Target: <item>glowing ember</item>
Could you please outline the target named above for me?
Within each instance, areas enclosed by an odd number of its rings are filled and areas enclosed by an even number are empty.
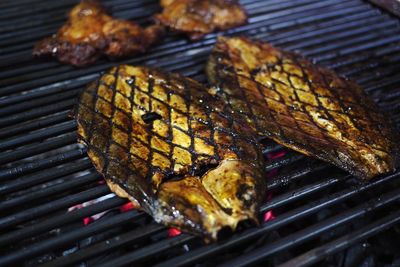
[[[264,222],[270,221],[276,218],[272,211],[269,211],[265,213],[264,216]]]
[[[168,231],[168,237],[173,237],[177,236],[181,234],[181,231],[175,228],[170,228]]]
[[[273,159],[277,159],[282,157],[286,155],[286,151],[277,151],[279,152],[274,152],[268,153],[268,158]]]
[[[267,154],[269,160],[275,160],[285,156],[287,152],[285,151],[280,151],[276,152],[271,152]],[[276,218],[276,217],[271,209],[265,213],[263,218],[264,222],[270,221]],[[277,176],[279,172],[278,168],[275,168],[268,172],[267,171],[266,178],[269,179],[273,178]],[[272,192],[269,192],[269,190],[266,194],[266,201],[267,201],[271,200],[273,196]]]
[[[136,208],[132,202],[129,202],[125,204],[120,207],[120,212],[125,212],[130,210]]]
[[[68,209],[68,213],[69,212],[79,209],[95,204],[104,200],[115,196],[115,194],[109,194],[93,200],[92,200],[79,204],[73,206]],[[92,216],[83,218],[83,224],[86,225],[87,225],[101,217],[103,214],[107,212],[108,211],[106,211],[93,215]]]
[[[83,224],[86,225],[91,224],[89,223],[93,222],[93,219],[90,217],[85,217],[83,220]]]

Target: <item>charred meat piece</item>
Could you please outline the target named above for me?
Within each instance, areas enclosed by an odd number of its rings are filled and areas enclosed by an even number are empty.
[[[208,33],[209,33],[219,30],[225,30],[245,24],[247,21],[247,16],[244,10],[237,1],[233,0],[162,0],[161,4],[164,8],[162,13],[155,16],[156,20],[157,20],[174,31],[185,33],[193,40],[199,39]]]
[[[374,103],[356,83],[340,77],[332,71],[315,65],[299,55],[274,48],[270,44],[243,38],[220,38],[217,43],[208,61],[207,74],[210,82],[216,86],[212,93],[221,95],[239,115],[240,113],[260,135],[269,137],[281,144],[303,153],[331,163],[361,178],[368,179],[378,175],[394,171],[399,165],[399,136],[392,126],[389,119],[382,114]]]
[[[110,58],[114,58],[126,56],[144,52],[162,36],[163,30],[162,26],[156,25],[150,26],[144,29],[135,23],[130,21],[113,19],[97,1],[93,0],[84,0],[70,11],[68,20],[54,36],[45,39],[36,44],[33,53],[34,56],[41,56],[48,55],[56,57],[62,62],[77,66],[82,66],[90,64],[97,60],[100,56],[105,55]]]
[[[263,159],[255,139],[254,131],[226,111],[225,105],[217,98],[212,97],[202,85],[191,79],[150,69],[124,65],[110,70],[103,75],[82,92],[76,112],[80,141],[87,146],[89,156],[98,171],[103,174],[112,191],[133,201],[157,221],[169,226],[173,226],[204,237],[209,240],[216,239],[218,231],[225,227],[235,228],[238,222],[244,220],[257,220],[258,208],[265,192],[265,186],[263,178]]]

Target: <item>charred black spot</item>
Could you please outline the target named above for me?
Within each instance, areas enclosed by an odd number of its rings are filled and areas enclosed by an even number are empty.
[[[230,227],[226,226],[225,226],[219,230],[217,234],[217,240],[222,240],[226,239],[231,236],[233,231],[232,230]]]
[[[190,171],[190,175],[195,176],[201,177],[208,171],[217,167],[219,163],[213,162],[209,162],[211,163],[200,165],[202,166],[195,166],[191,172]],[[182,179],[188,175],[188,173],[187,172],[179,173],[172,171],[165,174],[162,182],[178,181]],[[231,212],[228,209],[227,213]]]
[[[126,83],[129,85],[133,85],[135,82],[135,77],[134,76],[130,77],[132,78],[126,79]]]
[[[252,69],[250,72],[251,76],[256,76],[261,70],[261,68],[254,68],[256,69]]]
[[[193,170],[193,175],[196,176],[202,177],[206,172],[217,167],[218,165],[218,163],[210,162],[210,163],[202,165],[198,167],[196,166]]]
[[[161,115],[158,114],[154,112],[151,112],[147,113],[141,116],[142,120],[147,124],[149,124],[156,120],[158,120],[162,118]]]
[[[256,226],[256,224],[254,220],[252,219],[244,219],[246,220],[242,220],[238,223],[237,228],[238,230],[242,230],[250,228]]]
[[[178,181],[182,179],[187,175],[183,173],[182,174],[178,174],[175,172],[170,172],[168,173],[164,176],[163,182],[172,181]]]
[[[233,213],[231,208],[225,208],[221,207],[225,213],[231,216]]]
[[[374,155],[376,161],[380,163],[383,163],[384,161],[384,160],[381,156],[377,155]]]

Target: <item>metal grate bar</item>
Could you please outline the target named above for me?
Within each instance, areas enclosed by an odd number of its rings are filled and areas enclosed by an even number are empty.
[[[44,106],[38,109],[29,110],[24,112],[18,113],[14,115],[10,115],[6,117],[1,118],[0,121],[0,127],[3,127],[11,125],[17,123],[22,122],[41,116],[50,115],[64,110],[69,109],[76,103],[75,99],[69,99],[57,103]]]
[[[91,162],[86,158],[82,160],[77,162],[65,164],[60,168],[58,167],[52,169],[48,169],[44,172],[36,173],[32,175],[24,176],[18,178],[14,180],[10,181],[6,184],[1,186],[0,190],[0,194],[4,195],[5,194],[30,187],[36,184],[38,184],[64,176],[77,172],[87,170],[91,168],[92,166]]]
[[[78,178],[74,178],[74,175],[67,177],[62,177],[65,181],[59,184],[48,187],[41,190],[36,190],[35,192],[29,193],[24,194],[24,195],[0,202],[0,211],[5,210],[16,207],[20,205],[22,206],[27,203],[31,203],[31,201],[37,200],[42,198],[43,199],[55,194],[59,193],[63,193],[73,189],[79,188],[93,182],[97,181],[102,177],[98,173],[92,174],[82,176]]]
[[[36,12],[29,16],[20,16],[13,19],[18,25],[12,25],[5,23],[0,23],[2,30],[0,31],[5,33],[14,32],[14,34],[23,35],[20,33],[25,33],[28,27],[35,32],[39,32],[46,28],[50,25],[53,29],[53,32],[64,22],[67,16],[67,10],[70,10],[77,2],[64,5],[61,9],[53,10],[43,10],[40,12]],[[138,3],[132,2],[118,3],[118,1],[113,1],[113,5],[108,9],[111,9],[111,13],[117,17],[122,19],[141,18],[148,16],[149,18],[149,10],[154,12],[159,9],[158,6],[153,3],[143,3],[139,10]],[[14,11],[18,14],[21,11]],[[106,8],[109,6],[105,3]],[[41,6],[35,5],[36,8]]]
[[[12,88],[12,90],[10,88],[10,91],[16,91],[14,90],[17,88]],[[264,36],[258,36],[261,37],[266,37]],[[49,74],[47,75],[45,76],[47,76],[51,75]],[[93,78],[95,77],[90,77]],[[25,86],[24,88],[26,88]],[[83,84],[83,83],[82,82],[82,84]],[[4,88],[3,87],[3,89],[4,89]]]
[[[253,238],[260,235],[260,234],[282,226],[299,219],[298,216],[302,217],[307,216],[329,206],[336,204],[349,198],[352,196],[379,184],[386,183],[400,174],[395,174],[385,179],[375,182],[374,185],[368,184],[359,188],[351,190],[345,190],[328,198],[317,201],[321,204],[309,204],[281,215],[275,220],[264,225],[262,229],[251,230],[249,231],[250,235],[245,235],[243,234],[238,237],[239,240],[231,240],[221,246],[227,245],[231,242],[231,244],[238,245],[246,239]],[[114,261],[107,263],[112,265],[139,262],[159,253],[163,247],[171,243],[170,239],[157,243],[156,245],[138,250],[123,257],[119,257],[118,261]],[[194,237],[189,237],[185,236],[182,240],[178,238],[174,246],[176,246],[188,242],[194,239]],[[214,244],[203,248],[212,248],[211,251],[215,250]],[[271,208],[269,206],[264,206],[261,210],[265,211]],[[185,259],[190,259],[193,257],[186,255]],[[178,265],[179,260],[173,262]],[[177,265],[165,265],[168,266],[179,266]],[[160,247],[160,250],[156,249]]]
[[[7,111],[10,112],[12,111]],[[52,98],[51,100],[53,100]],[[40,103],[42,103],[41,101]]]
[[[14,8],[22,5],[26,3],[30,3],[38,1],[36,0],[31,1],[27,0],[20,0],[22,1],[14,2],[15,1],[11,2],[2,2],[0,3],[0,7],[5,9],[10,8]],[[43,0],[45,1],[47,0]]]
[[[53,4],[53,2],[49,1],[40,1],[39,3],[33,4],[36,9],[27,9],[24,4],[20,3],[18,7],[6,9],[2,9],[4,13],[16,15],[20,14],[21,10],[25,11],[31,11],[31,13],[24,16],[16,16],[11,20],[16,22],[16,25],[10,25],[10,23],[6,23],[10,20],[4,20],[0,21],[0,27],[6,31],[15,31],[29,27],[34,27],[43,23],[49,24],[55,19],[61,18],[65,20],[66,15],[68,10],[80,1],[69,1],[67,0],[62,3],[58,3],[62,5],[57,7],[60,9],[54,10],[42,10],[39,12],[37,12],[37,8],[41,9],[46,6]],[[119,1],[112,1],[116,6],[120,5]],[[59,23],[63,22],[59,19]],[[38,24],[34,22],[42,22]],[[111,2],[109,1],[101,1],[104,2]],[[29,3],[30,5],[33,3]],[[108,3],[105,4],[108,5]]]
[[[308,266],[319,261],[325,257],[334,253],[342,250],[356,243],[366,239],[395,225],[400,222],[400,211],[396,211],[389,215],[350,234],[344,236],[334,241],[328,243],[320,247],[310,251],[300,256],[295,258],[284,264],[280,265],[280,267],[299,266]]]
[[[39,146],[35,144],[25,146],[21,148],[16,149],[7,153],[0,154],[0,164],[12,162],[35,155],[52,150],[53,149],[60,148],[75,143],[77,138],[76,133],[71,133],[60,136],[45,141]]]
[[[0,138],[3,138],[17,135],[18,134],[29,131],[38,129],[49,126],[54,124],[61,123],[67,120],[68,118],[69,111],[65,111],[57,114],[35,120],[27,123],[16,125],[12,125],[12,126],[0,129]]]
[[[276,207],[276,204],[272,204],[275,205]],[[1,245],[1,241],[0,243]],[[1,239],[0,238],[0,240],[1,240]]]
[[[84,250],[78,252],[50,263],[45,266],[66,266],[70,264],[75,263],[78,261],[87,259],[94,256],[98,253],[98,248],[105,248],[100,250],[103,252],[113,249],[117,246],[121,246],[136,239],[138,234],[134,233],[128,233],[120,236],[116,241],[110,240],[103,241],[99,244]],[[270,205],[273,207],[277,207],[283,205],[283,203],[287,204],[295,200],[310,194],[317,188],[320,190],[336,183],[339,179],[328,179],[330,180],[306,188],[302,188],[302,191],[290,192],[279,197],[280,201],[274,198],[272,201],[274,201],[274,205]],[[140,230],[144,231],[148,228]],[[174,265],[167,265],[170,266],[176,266]],[[287,197],[290,196],[290,199]]]
[[[94,198],[102,196],[110,192],[107,186],[103,185],[84,191],[80,192],[76,194],[67,196],[63,198],[57,200],[50,203],[44,204],[34,208],[13,214],[13,215],[0,218],[0,230],[4,229],[17,224],[31,220],[49,213],[60,209],[67,208],[76,204],[79,204]]]
[[[5,21],[10,18],[17,22],[22,24],[28,22],[30,17],[25,15],[36,15],[36,19],[44,19],[51,18],[54,13],[61,9],[65,18],[66,11],[78,2],[76,1],[71,2],[67,1],[63,1],[56,4],[52,3],[51,5],[45,3],[41,4],[37,4],[28,9],[23,7],[23,9],[19,8],[15,10],[9,10],[0,15],[0,20]],[[118,1],[115,1],[116,12],[112,12],[116,15],[122,18],[127,18],[122,13],[126,13],[126,9],[131,9],[129,13],[130,17],[149,17],[152,13],[148,14],[149,10],[153,12],[159,9],[155,2],[139,3],[131,1],[131,2],[118,3]],[[39,26],[39,29],[33,28],[36,32],[36,30],[40,31],[41,29]],[[24,32],[23,30],[21,31],[17,31],[16,33]]]
[[[26,94],[21,94],[13,95],[0,99],[0,107],[9,105],[38,98],[38,97],[42,97],[56,93],[59,93],[80,88],[88,83],[89,82],[85,80],[87,79],[82,79],[82,81],[77,86],[74,84],[58,84],[55,86],[49,86],[36,90],[25,92],[24,93]]]
[[[358,12],[354,14],[350,14],[344,18],[338,14],[336,19],[336,16],[327,21],[324,21],[316,25],[314,24],[307,26],[299,28],[295,28],[289,31],[285,32],[280,32],[279,35],[269,37],[268,40],[279,46],[284,43],[298,42],[303,40],[307,38],[312,38],[316,35],[324,35],[332,33],[334,34],[338,32],[343,31],[348,28],[353,28],[375,23],[385,21],[382,17],[376,15],[376,10],[363,9]],[[283,30],[287,27],[286,23],[281,23],[284,25],[275,24],[270,26],[271,30],[277,29]]]
[[[163,226],[159,225],[152,224],[145,228],[136,229],[127,233],[125,233],[119,236],[105,241],[85,249],[73,254],[68,257],[62,258],[57,259],[42,266],[43,267],[58,266],[56,267],[68,266],[77,263],[86,259],[92,257],[105,253],[112,249],[117,249],[122,246],[133,244],[142,240],[165,229]]]
[[[21,35],[21,30],[17,31],[15,30],[10,34],[18,34],[17,39],[11,41],[11,43],[6,43],[9,45],[23,43],[23,42],[30,45],[29,47],[33,46],[34,41],[54,33],[57,29],[65,20],[66,9],[62,9],[63,13],[57,15],[60,17],[57,24],[51,25],[51,24],[53,17],[57,18],[54,13],[59,11],[54,11],[49,13],[41,11],[41,14],[27,18],[24,16],[13,19],[20,30],[30,26],[32,27],[32,21],[38,21],[42,22],[41,25],[47,25],[45,26],[38,26],[31,31],[29,36],[23,33]],[[143,19],[146,20],[159,10],[158,6],[151,2],[139,3],[131,2],[120,4],[119,5],[116,0],[113,4],[112,13],[117,17],[123,19],[130,19],[135,18],[135,21],[140,23]],[[1,50],[2,53],[10,52],[9,48]],[[0,27],[3,26],[10,26],[10,23],[3,25],[0,23]],[[0,45],[5,45],[4,40]],[[29,25],[23,25],[27,23]],[[9,36],[7,36],[9,42]]]
[[[152,51],[151,55],[143,56],[139,56],[134,59],[123,61],[127,63],[132,63],[140,61],[144,59],[159,58],[159,57],[178,52],[187,50],[189,48],[193,48],[198,47],[215,37],[215,34],[210,34],[206,39],[200,42],[192,43],[188,44],[187,41],[178,40],[177,42],[170,42],[167,46],[168,49],[164,50],[165,45],[161,45]],[[282,17],[278,16],[273,18],[269,17],[265,17],[266,21],[260,21],[260,23],[246,25],[230,31],[232,33],[242,33],[245,31],[259,29],[261,25],[264,28],[269,25],[271,25],[275,22],[282,21]],[[347,13],[351,13],[359,11],[358,9],[350,11],[342,10],[347,7],[351,9],[355,4],[351,2],[344,3],[339,7],[333,2],[326,2],[325,5],[330,6],[332,10],[336,10],[336,16],[343,15],[343,12]],[[305,11],[309,10],[310,14],[304,13],[306,14],[294,12],[288,16],[284,17],[289,21],[298,18],[302,16],[307,16],[311,18],[314,13],[317,13],[313,7],[313,5],[309,5],[310,7]],[[107,63],[101,65],[93,67],[88,68],[84,70],[79,70],[81,75],[96,72],[110,67],[113,64]],[[2,59],[4,66],[8,66],[7,60]],[[31,57],[24,55],[22,59],[27,60]],[[326,15],[329,19],[329,15],[330,10],[328,10]],[[68,67],[69,70],[74,70],[72,67]],[[181,49],[177,50],[177,48],[182,45]],[[0,92],[6,91],[3,88]],[[13,62],[19,62],[14,59]],[[366,10],[366,8],[364,7],[361,9]]]
[[[353,37],[349,39],[352,41],[359,41],[358,39],[354,40],[354,35],[355,36],[360,35],[371,32],[380,30],[381,28],[380,34],[385,34],[390,35],[392,32],[399,31],[395,28],[389,28],[397,24],[397,23],[393,21],[382,21],[378,24],[372,24],[373,22],[370,20],[371,25],[361,26],[357,26],[354,30],[350,31],[346,31],[340,32],[330,35],[328,30],[323,37],[322,36],[317,39],[314,38],[308,41],[302,41],[302,43],[290,45],[285,47],[290,50],[295,50],[300,48],[303,49],[317,45],[322,42],[327,43],[338,40],[340,38],[346,38]],[[313,53],[318,54],[332,49],[328,46],[318,49],[313,48]],[[363,35],[363,38],[369,39],[368,35]],[[376,37],[376,33],[370,36]],[[340,44],[345,45],[342,40]],[[388,29],[395,29],[393,30],[386,30]],[[338,31],[335,28],[334,31]]]
[[[17,7],[13,10],[14,9],[9,9],[7,13],[3,13],[0,17],[1,20],[10,19],[14,17],[19,17],[24,15],[28,15],[31,13],[36,13],[41,12],[52,11],[53,9],[63,7],[70,6],[69,1],[63,1],[57,3],[53,5],[45,4],[45,3],[41,5],[40,3],[36,5],[29,8],[22,8],[22,6]]]
[[[398,173],[373,182],[371,184],[367,184],[355,189],[346,189],[314,202],[279,215],[279,217],[272,221],[263,224],[261,228],[249,230],[243,233],[234,236],[229,240],[221,244],[213,244],[190,251],[185,254],[159,264],[159,266],[188,266],[205,259],[206,258],[220,253],[249,241],[269,231],[271,231],[304,217],[331,206],[339,203],[354,196],[355,195],[380,185],[388,183],[399,177],[400,173]],[[262,207],[262,213],[277,207],[273,202],[271,206],[268,203]]]
[[[321,182],[296,190],[286,193],[275,198],[269,203],[271,208],[279,207],[304,197],[308,196],[316,191],[324,189],[337,183],[340,179],[334,178]],[[91,248],[75,253],[70,256],[57,260],[49,264],[48,266],[64,266],[77,262],[79,260],[85,260],[95,255],[91,254],[97,252],[97,247],[106,248],[110,244],[110,240],[106,240],[98,245],[96,245]],[[131,237],[130,233],[126,235],[123,235],[117,240],[121,242],[116,242],[118,246],[123,245],[128,241],[123,237],[128,236],[128,240],[135,238],[135,234]],[[109,250],[115,248],[112,247],[107,249]],[[88,254],[87,250],[91,251]],[[176,266],[174,265],[167,265],[170,266]]]
[[[304,51],[305,56],[312,56],[319,53],[325,52],[329,50],[338,50],[335,53],[336,56],[342,56],[353,53],[363,50],[374,48],[386,44],[399,41],[400,38],[396,36],[388,36],[387,38],[376,41],[370,41],[375,39],[380,36],[374,33],[362,36],[353,38],[347,41],[342,42],[339,44],[334,44],[318,49],[314,49],[311,51]],[[391,35],[399,31],[396,29],[390,29],[382,33],[386,35]],[[346,47],[350,45],[355,43],[360,44],[355,47]],[[329,54],[323,57],[325,60],[330,56],[334,54]],[[342,51],[338,49],[343,48]],[[368,44],[364,43],[368,42]]]
[[[39,254],[49,250],[64,246],[70,242],[81,239],[85,237],[89,236],[107,229],[112,225],[114,227],[121,224],[126,223],[131,220],[136,220],[145,215],[132,211],[116,215],[112,218],[108,220],[89,225],[85,227],[80,231],[74,231],[66,235],[57,237],[24,249],[25,250],[20,250],[0,258],[0,265],[9,264],[17,261],[27,257],[31,257]]]
[[[375,209],[391,203],[400,199],[400,190],[398,189],[371,200],[354,208],[316,224],[283,238],[278,241],[269,244],[264,247],[243,255],[233,260],[220,265],[221,267],[234,266],[241,267],[253,265],[258,263],[267,257],[276,253],[279,251],[286,250],[294,246],[305,242],[325,232],[365,215]]]
[[[26,163],[5,169],[0,170],[0,180],[9,179],[15,177],[15,175],[21,175],[35,171],[38,171],[64,163],[68,161],[75,160],[81,158],[86,155],[86,149],[77,149],[70,151],[53,156],[33,162]]]
[[[27,27],[31,27],[35,31],[42,31],[44,22],[48,25],[52,25],[55,31],[65,20],[66,10],[72,7],[72,2],[62,9],[50,12],[33,13],[29,18],[25,17],[19,18],[15,21],[18,23],[14,25],[0,23],[0,33],[24,29]],[[153,3],[144,2],[144,3],[117,1],[112,1],[112,6],[109,8],[114,16],[120,18],[129,19],[148,16],[149,10],[154,13],[161,8]],[[271,12],[279,8],[285,8],[286,1],[278,1],[274,0],[269,2],[268,8],[266,12]],[[260,6],[260,1],[256,1],[247,3],[245,3],[248,10],[254,9]],[[303,0],[295,3],[291,3],[291,5],[308,2]],[[103,3],[107,7],[109,3]],[[141,6],[141,10],[137,8]],[[33,43],[29,43],[30,47]],[[142,13],[144,9],[146,12]],[[1,53],[4,50],[0,50]]]
[[[33,43],[24,43],[30,46],[29,47],[31,47],[33,45]],[[0,49],[0,52],[3,51],[2,49]],[[329,17],[329,14],[326,15]],[[272,6],[272,3],[270,4]],[[343,12],[346,12],[346,11],[343,11]],[[299,0],[298,2],[300,2]],[[283,6],[282,8],[284,8]],[[9,51],[7,53],[9,53]],[[270,12],[271,12],[272,10]],[[272,1],[271,1],[272,2]],[[297,2],[297,1],[296,2]],[[269,3],[270,3],[270,2]],[[249,5],[248,5],[249,6]],[[365,8],[364,8],[365,9]],[[256,9],[257,10],[257,9]],[[375,12],[376,13],[376,12]],[[28,47],[28,46],[27,46]],[[5,50],[4,50],[5,51]]]
[[[265,169],[266,171],[270,171],[270,170],[288,165],[299,161],[302,160],[306,159],[306,157],[302,155],[295,153],[288,153],[288,155],[285,155],[285,157],[269,162],[265,165]]]
[[[177,238],[167,239],[160,241],[142,249],[135,250],[134,252],[119,257],[114,260],[99,265],[99,267],[112,266],[125,266],[134,262],[139,263],[152,257],[168,249],[173,248],[184,243],[187,243],[194,239],[193,237],[185,234],[181,234]]]
[[[93,215],[103,211],[109,209],[119,206],[127,202],[120,198],[115,197],[100,202],[84,208],[68,212],[60,216],[54,217],[48,220],[32,225],[25,226],[25,228],[12,232],[0,236],[0,244],[3,246],[13,242],[17,242],[33,235],[42,233],[63,225],[65,225],[71,222],[80,220],[84,217]]]
[[[41,129],[22,136],[17,137],[15,138],[7,139],[0,143],[0,150],[4,150],[14,148],[18,146],[21,146],[25,144],[34,142],[42,140],[47,138],[56,136],[65,132],[74,130],[76,127],[75,121],[69,121],[57,125]]]
[[[310,161],[304,166],[300,169],[294,170],[288,173],[281,174],[277,175],[273,180],[267,181],[267,188],[270,190],[276,189],[285,185],[286,185],[291,182],[294,182],[299,179],[303,177],[311,174],[316,172],[323,171],[332,167],[332,166],[326,163],[322,162],[318,162],[318,164],[309,164],[311,163],[313,159],[309,160]]]
[[[84,238],[132,221],[128,215],[117,215],[117,219],[109,218],[55,237],[47,237],[41,241],[17,243],[56,228],[120,205],[127,201],[115,197],[79,210],[65,213],[63,199],[69,196],[84,195],[92,190],[104,190],[99,196],[109,193],[105,185],[98,185],[96,181],[99,177],[94,171],[83,149],[76,145],[73,121],[68,118],[68,110],[73,106],[76,93],[87,83],[98,76],[97,72],[117,64],[102,60],[94,67],[78,69],[60,65],[56,62],[31,62],[30,51],[34,41],[47,31],[55,31],[64,20],[64,12],[76,1],[71,1],[55,4],[49,0],[36,3],[45,10],[34,18],[35,10],[24,9],[16,3],[0,3],[6,17],[20,15],[11,20],[16,23],[0,22],[0,70],[0,96],[0,138],[0,148],[4,151],[14,148],[18,149],[0,154],[0,163],[14,162],[0,168],[0,191],[8,195],[0,203],[0,210],[8,212],[5,221],[0,221],[8,231],[0,235],[0,246],[14,244],[25,248],[0,257],[0,262],[9,265],[23,261],[30,257],[61,249]],[[250,24],[231,30],[226,34],[249,34],[253,37],[268,40],[283,47],[300,50],[311,55],[316,60],[342,73],[355,78],[399,121],[396,86],[400,84],[400,76],[395,72],[400,63],[399,35],[400,31],[398,21],[357,0],[318,1],[314,0],[291,1],[287,0],[255,1],[242,1],[250,15]],[[312,160],[296,153],[287,153],[284,157],[266,162],[266,171],[278,168],[289,169],[268,182],[269,190],[276,190],[273,199],[263,205],[261,211],[285,208],[285,212],[272,221],[265,223],[259,228],[237,233],[228,241],[207,246],[199,246],[196,238],[184,235],[152,244],[153,235],[165,234],[164,227],[152,224],[116,236],[51,262],[47,266],[75,264],[98,255],[120,249],[127,252],[115,261],[103,262],[116,265],[147,261],[153,262],[168,255],[169,249],[190,243],[191,251],[168,259],[165,263],[174,266],[192,265],[207,260],[212,256],[243,245],[274,229],[280,230],[294,222],[306,220],[323,209],[338,205],[362,196],[362,192],[390,196],[389,188],[394,190],[398,173],[358,187],[349,187],[354,181],[327,164]],[[141,55],[121,62],[154,66],[183,73],[204,81],[203,65],[217,34],[209,34],[200,42],[192,43],[182,38],[167,38],[149,54]],[[257,251],[268,250],[267,254],[300,244],[338,225],[346,223],[366,213],[367,209],[359,209],[365,204],[361,202],[361,206],[342,212],[331,218],[293,233],[282,239],[262,247]],[[141,21],[144,17],[158,9],[157,1],[134,1],[119,0],[105,3],[111,5],[116,15]],[[282,146],[266,141],[264,154],[281,150]],[[371,212],[391,202],[390,197],[371,204]],[[133,252],[130,246],[138,241],[143,242]],[[330,178],[325,176],[332,171],[339,174]],[[322,251],[328,254],[334,253],[330,247]],[[294,187],[291,191],[283,190],[289,184]],[[39,189],[43,184],[54,184],[46,188]],[[255,251],[241,255],[248,258]],[[17,44],[6,48],[7,42]],[[291,238],[296,238],[297,242],[287,242]],[[51,152],[54,156],[46,156],[45,152]],[[147,216],[142,213],[135,220]],[[53,204],[64,208],[52,208]]]
[[[49,74],[46,74],[47,77]],[[14,87],[14,89],[15,89],[15,88]]]
[[[32,100],[28,102],[24,102],[16,104],[0,109],[0,116],[5,117],[10,114],[17,113],[24,109],[27,110],[39,107],[57,102],[68,99],[70,99],[76,96],[78,92],[78,90],[68,90],[68,91],[52,95],[45,98],[39,98]]]

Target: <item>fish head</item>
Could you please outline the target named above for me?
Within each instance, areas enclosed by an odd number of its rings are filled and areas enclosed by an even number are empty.
[[[215,168],[208,171],[202,176],[186,176],[179,180],[171,181],[167,181],[161,184],[158,193],[157,207],[152,215],[159,222],[168,222],[168,224],[178,228],[192,232],[198,235],[204,236],[206,241],[216,240],[220,232],[225,229],[235,230],[239,222],[246,220],[252,221],[258,225],[257,213],[263,194],[262,174],[259,170],[250,164],[237,160],[224,160]]]

